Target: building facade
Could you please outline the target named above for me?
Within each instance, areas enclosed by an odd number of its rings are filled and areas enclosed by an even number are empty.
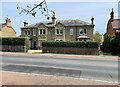
[[[0,23],[0,37],[16,37],[16,32],[11,25],[11,21],[8,17],[6,20],[6,23]]]
[[[91,23],[89,23],[79,20],[58,20],[56,21],[55,15],[53,15],[52,20],[53,21],[49,21],[41,22],[31,25],[29,25],[29,27],[27,22],[24,22],[24,27],[21,28],[21,36],[29,37],[30,43],[29,41],[31,49],[41,49],[42,45],[40,44],[44,41],[88,41],[93,40],[93,34],[94,26],[93,22],[94,20],[93,16],[91,19]]]
[[[110,14],[110,19],[108,20],[106,32],[104,35],[104,39],[108,36],[115,36],[115,35],[116,32],[120,32],[120,19],[114,19],[114,13],[113,8]]]

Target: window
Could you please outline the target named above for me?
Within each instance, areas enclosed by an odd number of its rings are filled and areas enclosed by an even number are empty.
[[[60,29],[60,35],[63,35],[63,31],[64,30]]]
[[[80,29],[79,32],[80,35],[84,35],[87,34],[87,30],[85,29]]]
[[[27,35],[27,31],[25,31],[25,35]]]
[[[25,31],[25,35],[30,35],[30,31]]]
[[[84,34],[88,33],[87,32],[86,28],[85,30],[84,28]]]
[[[55,41],[62,41],[64,40],[58,39]]]
[[[30,35],[30,31],[28,31],[28,35]]]
[[[45,34],[45,29],[43,29],[43,34]]]
[[[70,35],[73,35],[73,29],[70,29]]]
[[[33,36],[36,36],[36,30],[33,30]]]
[[[79,34],[82,35],[84,34],[84,30],[82,29],[81,28]]]
[[[44,35],[46,33],[45,30],[46,29],[40,29],[39,31],[39,35]]]
[[[40,30],[40,34],[42,34],[42,30]]]
[[[62,41],[64,40],[59,40]]]
[[[55,40],[58,41],[60,40]]]
[[[63,35],[63,29],[56,29],[56,35]]]
[[[59,32],[59,29],[56,29],[56,33],[58,36]]]

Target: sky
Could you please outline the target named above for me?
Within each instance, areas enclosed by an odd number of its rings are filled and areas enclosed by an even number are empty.
[[[95,27],[93,32],[98,31],[103,35],[106,31],[107,22],[110,17],[110,13],[112,8],[114,9],[115,15],[116,20],[118,17],[118,2],[47,2],[48,9],[53,10],[56,12],[56,16],[58,20],[64,20],[73,19],[77,19],[91,23],[91,17],[93,16],[95,20],[94,21]],[[18,37],[21,33],[21,29],[19,28],[23,27],[23,22],[26,21],[27,21],[29,25],[32,24],[42,21],[47,21],[46,17],[42,14],[41,14],[40,10],[37,10],[37,12],[36,17],[31,16],[31,14],[27,14],[25,13],[19,14],[20,10],[17,9],[17,6],[25,8],[28,6],[26,5],[32,6],[30,7],[34,6],[35,3],[38,3],[36,2],[0,2],[0,10],[1,8],[0,12],[2,16],[2,18],[0,18],[0,23],[4,23],[7,17],[11,19],[11,24],[13,28],[14,28],[17,33],[17,35]]]

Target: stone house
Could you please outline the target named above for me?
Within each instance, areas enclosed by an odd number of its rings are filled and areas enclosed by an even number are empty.
[[[32,49],[41,49],[41,43],[44,41],[89,41],[91,40],[92,42],[93,38],[94,25],[93,21],[94,23],[94,19],[92,16],[91,21],[91,23],[85,22],[86,21],[76,20],[56,20],[56,18],[54,14],[52,17],[52,21],[45,21],[30,25],[29,26],[27,22],[24,22],[24,27],[21,28],[21,36],[29,37],[30,42],[29,42],[31,50]]]
[[[120,32],[120,19],[114,19],[114,13],[113,8],[110,14],[110,19],[108,20],[106,32],[104,35],[104,39],[108,36],[115,36],[115,35],[116,32]]]
[[[8,17],[6,20],[6,23],[0,23],[0,37],[16,37],[16,32],[11,25],[11,21]]]

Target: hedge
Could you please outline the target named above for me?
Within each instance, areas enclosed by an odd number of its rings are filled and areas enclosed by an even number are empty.
[[[16,37],[8,37],[10,38],[6,37],[2,38],[4,37],[0,38],[0,41],[3,43],[0,43],[0,45],[18,45],[25,46],[27,43],[28,38]]]
[[[24,37],[0,37],[0,46],[2,46],[2,51],[6,51],[4,52],[8,51],[6,52],[10,51],[8,52],[15,52],[13,51],[18,52],[27,52],[27,51],[29,47],[29,42],[28,44],[29,39]],[[18,49],[19,46],[20,49]],[[11,47],[12,47],[12,48],[11,49]]]
[[[59,42],[55,41],[57,42],[42,42],[42,46],[45,47],[73,47],[86,48],[84,47],[89,48],[98,48],[98,43],[96,42]]]
[[[115,54],[120,54],[120,32],[119,33],[115,33],[117,34],[113,37],[109,36],[106,36],[108,37],[104,40],[103,45],[103,51],[108,53]]]

